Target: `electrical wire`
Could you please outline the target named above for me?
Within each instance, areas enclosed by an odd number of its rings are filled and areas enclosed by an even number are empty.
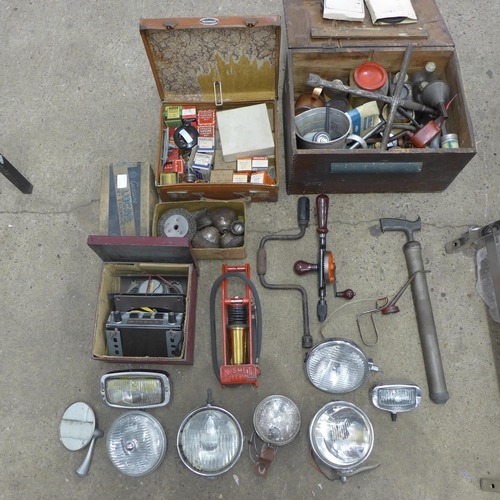
[[[212,287],[210,295],[210,321],[211,341],[212,363],[214,374],[220,383],[220,367],[218,362],[217,351],[216,313],[215,306],[215,300],[217,291],[223,280],[230,278],[237,278],[242,280],[250,287],[253,299],[255,303],[256,315],[256,325],[253,337],[255,348],[253,354],[255,358],[251,361],[257,365],[259,361],[262,341],[262,310],[259,296],[254,284],[246,275],[239,273],[229,272],[223,274],[216,279]],[[236,387],[230,385],[227,387]]]
[[[333,482],[334,481],[338,481],[341,479],[338,477],[332,478],[327,475],[326,474],[319,466],[314,456],[312,448],[310,448],[309,456],[309,460],[312,467],[322,475],[328,480]]]
[[[322,339],[325,339],[325,336],[323,334],[323,330],[330,319],[338,312],[344,308],[350,305],[358,303],[367,302],[369,301],[372,302],[376,301],[380,299],[377,299],[370,298],[368,299],[359,299],[352,301],[347,302],[342,305],[336,309],[331,313],[330,313],[322,324],[320,328],[319,333]]]

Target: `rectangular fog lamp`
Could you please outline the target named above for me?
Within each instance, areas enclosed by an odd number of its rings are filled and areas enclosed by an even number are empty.
[[[167,372],[149,371],[124,371],[108,373],[102,376],[100,384],[101,397],[106,405],[117,408],[133,408],[142,409],[159,407],[164,406],[170,401],[171,392],[169,379]]]
[[[414,409],[420,405],[421,399],[421,392],[419,387],[414,384],[381,384],[375,386],[372,390],[372,401],[375,407],[383,410],[388,411],[392,414],[392,419],[396,420],[397,413],[409,411]]]

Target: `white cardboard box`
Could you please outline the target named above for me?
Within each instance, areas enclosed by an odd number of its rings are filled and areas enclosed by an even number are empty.
[[[266,105],[262,104],[253,105],[217,112],[217,125],[219,133],[223,157],[226,162],[236,161],[239,157],[266,156],[274,153],[274,141]]]

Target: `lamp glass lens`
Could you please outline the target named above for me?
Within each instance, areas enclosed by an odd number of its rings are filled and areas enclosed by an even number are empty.
[[[379,388],[378,393],[378,407],[382,409],[388,410],[394,413],[397,413],[411,410],[417,407],[417,393],[416,388],[409,387],[392,388],[389,387],[385,388]]]
[[[330,393],[339,394],[351,392],[360,386],[366,378],[368,373],[368,366],[366,358],[360,350],[345,342],[329,341],[318,345],[310,351],[306,364],[307,375],[312,384],[322,390]]]
[[[112,425],[107,435],[107,448],[110,459],[114,466],[123,473],[130,476],[140,476],[150,473],[158,467],[163,459],[167,448],[167,442],[165,433],[160,423],[153,417],[145,412],[131,411],[119,416]]]
[[[163,395],[164,391],[162,381],[158,378],[123,378],[111,378],[106,381],[106,396],[109,403],[119,405],[133,407],[155,405],[163,403]]]
[[[188,417],[180,428],[177,441],[180,456],[184,463],[195,472],[210,475],[215,475],[225,472],[234,464],[241,454],[243,442],[241,429],[233,417],[217,409],[207,408],[199,411]]]
[[[353,405],[342,402],[334,402],[326,405],[316,414],[311,425],[310,434],[311,444],[316,455],[326,464],[336,469],[350,468],[359,464],[367,458],[371,451],[373,444],[373,427],[364,413]]]
[[[255,430],[259,437],[265,442],[272,445],[281,446],[287,444],[293,440],[299,432],[301,423],[300,413],[295,403],[285,396],[276,395],[270,396],[259,403],[254,413],[254,424]]]

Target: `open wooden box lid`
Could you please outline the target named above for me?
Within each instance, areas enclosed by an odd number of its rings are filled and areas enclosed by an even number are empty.
[[[140,31],[155,79],[161,100],[177,102],[188,101],[220,103],[222,94],[222,102],[274,100],[277,96],[279,71],[279,57],[281,20],[280,16],[271,16],[249,17],[142,19],[140,23]]]
[[[323,9],[320,0],[284,0],[284,5],[288,38],[288,47],[295,49],[308,49],[325,50],[346,47],[400,47],[410,42],[423,47],[447,47],[453,49],[454,43],[444,21],[434,0],[413,0],[412,4],[418,19],[416,23],[385,25],[373,25],[368,9],[365,7],[365,19],[361,22],[327,20],[322,17]]]
[[[184,238],[147,237],[139,236],[121,236],[89,235],[87,241],[88,246],[106,263],[115,262],[128,263],[132,262],[141,263],[193,264],[196,271],[199,275],[198,267],[198,263],[188,239]]]

